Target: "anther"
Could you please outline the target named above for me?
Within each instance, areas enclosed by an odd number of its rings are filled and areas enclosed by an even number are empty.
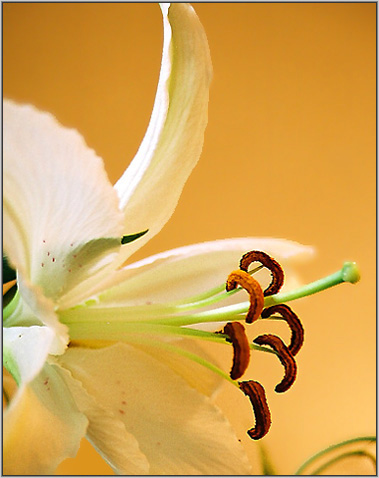
[[[254,411],[255,419],[255,427],[248,430],[247,432],[250,437],[255,440],[263,438],[269,431],[271,424],[271,416],[266,397],[265,391],[262,385],[256,381],[250,380],[248,381],[239,382],[240,389],[249,397]]]
[[[223,333],[229,337],[233,347],[233,363],[232,368],[230,372],[230,377],[234,380],[238,379],[243,375],[247,368],[249,364],[250,358],[250,347],[248,339],[246,335],[245,329],[243,325],[238,322],[229,322],[224,326]]]
[[[288,348],[292,355],[294,356],[298,353],[302,346],[304,341],[304,330],[300,320],[290,307],[284,304],[278,304],[267,308],[262,311],[261,316],[263,319],[267,318],[275,313],[281,314],[283,320],[287,322],[291,330],[291,339],[290,344]]]
[[[269,345],[278,355],[280,361],[284,367],[285,371],[285,374],[281,382],[275,387],[275,392],[282,393],[286,391],[291,387],[294,382],[296,378],[297,368],[296,362],[293,356],[287,347],[279,337],[271,334],[267,334],[256,337],[253,342],[259,345]]]
[[[275,294],[279,291],[283,284],[284,280],[284,273],[282,268],[279,263],[264,252],[260,251],[250,251],[243,255],[240,261],[240,269],[246,272],[248,271],[248,268],[251,263],[257,261],[270,270],[272,278],[271,282],[264,292],[264,296],[267,296]]]
[[[258,319],[263,309],[264,303],[264,298],[262,289],[259,283],[246,272],[241,270],[237,270],[230,273],[227,280],[226,285],[226,289],[228,292],[234,289],[239,285],[245,289],[249,293],[250,299],[250,306],[245,319],[247,323],[252,323]]]

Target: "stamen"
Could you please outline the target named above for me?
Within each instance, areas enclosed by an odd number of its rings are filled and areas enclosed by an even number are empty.
[[[247,432],[250,437],[255,440],[263,438],[269,431],[271,424],[271,416],[266,397],[265,391],[262,385],[256,381],[250,380],[248,381],[239,382],[240,389],[249,397],[254,411],[255,419],[255,427],[248,430]]]
[[[234,380],[238,379],[243,375],[247,368],[249,364],[250,358],[250,346],[245,330],[244,326],[238,322],[230,322],[225,325],[223,332],[224,334],[228,335],[232,343],[233,349],[233,363],[232,368],[230,372],[230,377]]]
[[[261,251],[250,251],[243,255],[240,261],[240,269],[247,272],[249,265],[253,262],[258,261],[268,269],[270,270],[272,278],[271,282],[264,292],[264,296],[267,296],[275,294],[280,290],[283,284],[284,280],[284,273],[282,268],[280,264],[266,253]]]
[[[259,345],[268,345],[276,351],[278,355],[280,361],[284,367],[285,371],[285,374],[281,382],[275,387],[275,392],[282,393],[286,391],[291,387],[294,382],[296,378],[297,368],[296,362],[293,356],[287,347],[279,337],[271,334],[266,334],[257,337],[253,342]]]
[[[230,273],[228,277],[226,285],[226,289],[228,292],[234,289],[239,285],[245,289],[249,293],[250,297],[250,305],[249,309],[245,318],[246,323],[252,323],[258,319],[262,311],[264,304],[264,298],[262,289],[259,283],[254,279],[246,272],[241,270],[237,270]]]
[[[294,356],[298,353],[302,346],[304,341],[304,330],[300,320],[290,307],[284,304],[279,304],[267,308],[262,311],[261,316],[263,319],[267,318],[275,313],[280,313],[282,317],[288,324],[291,330],[291,340],[290,344],[288,348],[292,355]]]

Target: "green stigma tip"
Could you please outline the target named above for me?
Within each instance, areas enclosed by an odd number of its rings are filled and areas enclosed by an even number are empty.
[[[360,279],[360,274],[356,263],[354,262],[345,262],[342,269],[342,275],[344,282],[349,282],[353,284],[358,282]]]

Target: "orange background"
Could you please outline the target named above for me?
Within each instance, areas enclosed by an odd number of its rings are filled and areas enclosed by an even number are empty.
[[[233,236],[280,236],[316,246],[317,259],[302,268],[305,280],[313,280],[338,269],[344,260],[357,260],[363,277],[357,286],[344,285],[297,303],[296,308],[306,328],[306,344],[299,356],[299,377],[293,389],[283,396],[268,392],[273,418],[272,428],[264,443],[279,474],[292,473],[309,455],[336,441],[375,432],[375,382],[376,204],[375,200],[376,66],[376,3],[273,3],[231,4],[203,3],[194,5],[207,33],[214,66],[208,125],[202,159],[187,183],[175,213],[163,231],[138,253],[137,258],[185,244]],[[158,78],[162,38],[161,16],[157,4],[3,3],[4,44],[4,95],[20,102],[28,102],[53,113],[65,125],[76,127],[104,160],[111,182],[115,182],[135,154],[149,120]],[[218,400],[242,437],[253,461],[258,447],[244,435],[246,428],[254,425],[249,405],[226,385]],[[67,460],[57,469],[60,474],[110,474],[111,470],[84,440],[77,458]],[[252,370],[270,391],[283,372],[271,357],[255,356]],[[227,351],[220,351],[226,367],[231,364]],[[371,471],[363,465],[356,472]]]

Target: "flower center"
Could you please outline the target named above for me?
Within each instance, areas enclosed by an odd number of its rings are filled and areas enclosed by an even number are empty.
[[[98,301],[89,301],[81,306],[58,312],[60,321],[68,326],[72,344],[78,343],[85,345],[105,346],[112,342],[122,341],[132,344],[158,348],[173,354],[177,354],[199,364],[217,374],[236,387],[249,397],[254,411],[256,426],[247,432],[252,439],[260,439],[268,433],[271,423],[271,418],[264,388],[260,383],[254,380],[238,381],[245,373],[249,364],[251,349],[274,354],[284,366],[284,377],[275,388],[276,392],[283,393],[293,385],[297,371],[295,356],[299,351],[304,341],[304,330],[299,318],[285,302],[313,294],[343,282],[356,283],[359,279],[359,274],[355,263],[345,263],[341,270],[329,276],[289,292],[279,292],[284,281],[284,274],[280,264],[262,251],[250,251],[242,257],[239,269],[231,273],[224,284],[185,300],[166,304],[152,304],[124,307],[101,307],[101,295]],[[171,336],[184,337],[224,344],[233,347],[233,363],[229,374],[204,358],[181,347],[179,342],[174,343],[163,338]],[[253,327],[256,320],[285,320],[291,331],[291,339],[289,345],[285,344],[280,337],[270,334],[260,335],[250,343],[244,326],[241,322],[245,321],[248,327]],[[263,292],[260,284],[251,276],[263,267],[269,268],[273,280]],[[249,300],[221,307],[218,303],[243,289],[249,293]],[[250,271],[248,269],[252,262],[261,262],[261,265]],[[204,323],[213,331],[203,330]],[[211,306],[210,310],[199,310]]]

